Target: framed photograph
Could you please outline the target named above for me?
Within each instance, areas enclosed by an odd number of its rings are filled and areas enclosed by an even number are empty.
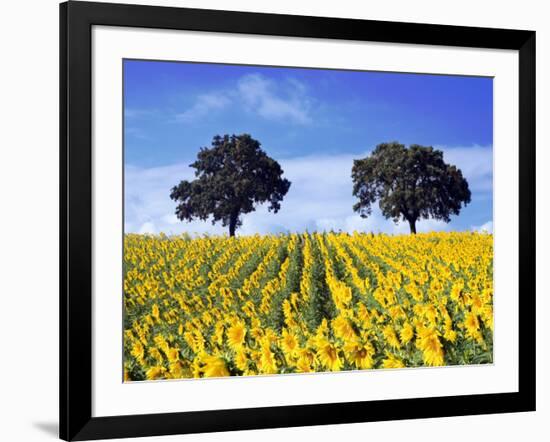
[[[60,438],[81,440],[527,411],[535,410],[535,32],[527,31],[69,1],[60,5],[60,213]]]

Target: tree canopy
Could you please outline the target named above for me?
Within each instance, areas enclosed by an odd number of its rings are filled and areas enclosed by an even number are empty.
[[[352,169],[353,195],[360,200],[352,208],[365,218],[372,214],[372,205],[377,199],[382,213],[387,219],[392,218],[396,223],[401,219],[408,221],[412,233],[416,233],[416,221],[422,218],[430,218],[450,222],[450,215],[458,215],[463,205],[467,205],[472,200],[468,184],[461,171],[456,166],[445,163],[442,151],[430,147],[412,145],[408,148],[397,142],[379,144],[369,156],[363,159],[354,160]]]
[[[197,218],[206,221],[211,215],[213,224],[221,220],[223,226],[229,226],[229,236],[234,236],[236,230],[242,223],[241,215],[252,212],[258,204],[269,202],[268,210],[276,213],[280,208],[281,202],[288,191],[291,183],[283,177],[283,170],[277,161],[267,155],[261,148],[260,143],[248,134],[234,135],[214,136],[210,148],[204,147],[200,149],[195,162],[190,165],[195,171],[196,180],[190,181],[183,180],[171,190],[170,197],[178,203],[175,213],[178,219],[190,221]]]

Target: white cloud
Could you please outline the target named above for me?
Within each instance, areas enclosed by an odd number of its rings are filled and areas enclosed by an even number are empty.
[[[493,232],[493,222],[491,221],[489,221],[480,226],[472,226],[472,230],[474,231],[490,233],[492,234]]]
[[[152,234],[157,233],[155,227],[154,223],[150,222],[146,222],[142,224],[138,231],[138,233],[143,234],[150,233]]]
[[[241,108],[264,119],[275,121],[282,121],[302,125],[311,123],[311,100],[306,93],[306,88],[304,84],[295,79],[291,78],[281,82],[276,82],[258,74],[249,74],[242,77],[229,87],[199,95],[195,99],[191,107],[175,116],[175,120],[184,123],[189,123],[208,116],[211,112],[218,112],[229,108],[233,106]]]
[[[161,218],[163,222],[167,223],[165,224],[173,225],[177,224],[179,221],[176,215],[174,214],[167,214]]]
[[[374,206],[373,213],[367,218],[361,218],[358,214],[340,218],[322,218],[316,221],[317,230],[324,231],[332,230],[353,233],[354,231],[361,232],[388,233],[393,234],[406,234],[410,232],[410,228],[407,222],[399,221],[397,224],[390,220],[385,219],[378,208]],[[416,225],[417,233],[436,231],[444,231],[449,229],[448,224],[442,221],[429,219],[427,220],[419,220]]]
[[[218,92],[214,93],[211,93],[199,95],[192,106],[182,113],[176,115],[176,120],[183,122],[191,122],[206,116],[212,112],[221,110],[227,107],[231,103],[231,99],[223,92]]]
[[[213,226],[209,223],[198,221],[187,223],[180,222],[175,215],[175,202],[171,200],[169,196],[172,187],[184,179],[190,180],[194,177],[193,170],[186,164],[177,164],[168,166],[149,168],[142,168],[131,166],[126,166],[125,171],[125,232],[150,233],[157,233],[164,232],[168,234],[175,234],[185,232],[196,234],[210,233],[215,234],[221,234],[226,231],[220,226]]]
[[[238,90],[241,98],[249,111],[256,112],[265,119],[274,120],[284,120],[300,124],[307,124],[311,123],[310,110],[310,102],[305,93],[305,86],[297,80],[293,79],[288,80],[285,84],[286,88],[258,74],[250,74],[241,78],[238,83]]]
[[[353,159],[366,155],[367,151],[363,155],[351,154],[308,156],[279,160],[287,178],[292,182],[291,187],[282,204],[281,210],[276,214],[268,211],[265,205],[258,207],[256,211],[242,217],[243,224],[237,234],[270,233],[292,231],[334,230],[397,233],[409,233],[409,225],[405,222],[396,223],[383,217],[377,205],[373,207],[373,214],[365,220],[352,211],[354,200],[351,187],[351,170]],[[125,228],[127,232],[153,229],[157,233],[226,234],[228,230],[219,224],[213,225],[209,222],[195,221],[189,223],[179,221],[174,214],[176,203],[169,198],[170,189],[183,179],[194,179],[194,170],[186,164],[176,164],[169,166],[145,169],[127,166],[125,175],[126,183]],[[491,148],[474,148],[472,155],[467,155],[466,149],[456,148],[445,148],[445,158],[461,168],[474,191],[490,190],[486,181],[492,163],[487,161]],[[416,225],[419,232],[446,230],[451,227],[443,221],[431,220],[420,220]]]
[[[468,181],[471,192],[492,192],[493,184],[493,151],[492,146],[476,146],[472,147],[436,147],[444,151],[444,158],[446,162],[456,165],[462,172]]]

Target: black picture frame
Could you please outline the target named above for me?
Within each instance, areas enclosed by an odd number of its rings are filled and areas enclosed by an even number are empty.
[[[60,395],[60,438],[67,440],[83,440],[329,424],[527,411],[535,411],[535,82],[535,32],[531,31],[299,16],[69,1],[60,5]],[[519,54],[519,324],[519,392],[389,400],[158,414],[92,417],[92,138],[91,30],[94,25],[133,27],[316,38],[517,50]]]

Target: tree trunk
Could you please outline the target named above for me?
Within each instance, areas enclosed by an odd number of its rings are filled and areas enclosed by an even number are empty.
[[[408,221],[409,223],[411,234],[416,234],[416,219],[409,219]]]
[[[238,213],[237,215],[233,215],[230,217],[229,226],[229,235],[230,237],[234,237],[238,219]]]

